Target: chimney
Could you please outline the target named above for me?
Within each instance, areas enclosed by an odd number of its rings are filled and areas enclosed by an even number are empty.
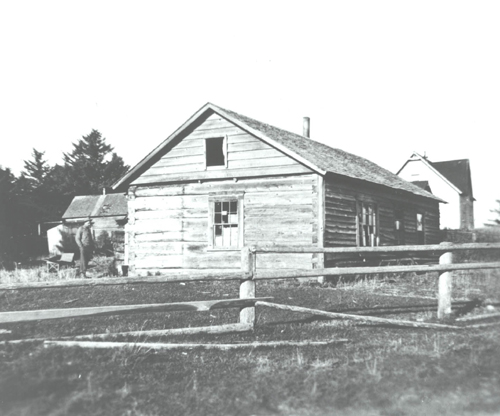
[[[310,118],[308,117],[303,117],[303,136],[307,137],[308,139],[310,136]]]

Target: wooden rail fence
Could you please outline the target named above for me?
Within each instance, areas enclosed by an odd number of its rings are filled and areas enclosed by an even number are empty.
[[[104,306],[98,307],[51,309],[47,310],[4,312],[0,313],[0,323],[15,323],[39,320],[69,318],[158,311],[207,311],[217,308],[240,307],[239,324],[242,330],[252,330],[255,323],[255,306],[264,306],[345,319],[350,319],[367,322],[384,323],[413,327],[444,328],[460,328],[449,325],[422,323],[364,316],[344,314],[270,303],[271,298],[255,298],[256,282],[260,280],[329,276],[368,275],[387,273],[428,272],[439,272],[438,319],[445,319],[451,312],[452,271],[457,270],[482,269],[500,269],[500,262],[454,264],[452,253],[461,250],[500,250],[500,244],[459,244],[443,243],[439,245],[415,246],[362,247],[327,248],[309,247],[244,247],[241,251],[241,271],[209,273],[200,272],[180,273],[151,277],[106,278],[95,280],[80,279],[68,281],[48,282],[40,282],[28,284],[0,284],[0,290],[11,290],[133,284],[151,284],[188,281],[223,281],[240,280],[239,299],[233,299],[157,304]],[[354,253],[358,254],[373,253],[417,253],[419,252],[440,254],[438,265],[423,265],[367,267],[335,267],[311,269],[277,270],[258,270],[256,266],[258,253],[307,253],[316,254],[337,253]],[[221,325],[220,332],[238,330],[239,326],[231,325]],[[207,328],[199,328],[200,332],[207,332]]]

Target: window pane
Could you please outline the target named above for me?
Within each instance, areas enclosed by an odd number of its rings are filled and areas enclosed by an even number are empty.
[[[220,213],[219,214],[215,214],[214,219],[214,223],[216,224],[220,224],[222,221],[222,217]]]
[[[221,202],[215,202],[215,207],[214,211],[218,213],[220,213],[222,209],[221,208],[221,204],[222,206]]]
[[[238,215],[236,214],[231,214],[229,218],[229,222],[232,224],[237,224],[238,222]]]
[[[233,226],[230,228],[231,232],[231,241],[230,245],[233,246],[238,246],[238,226]]]
[[[227,224],[228,222],[228,218],[227,211],[223,211],[222,214],[222,223]]]
[[[223,244],[226,248],[227,247],[231,246],[231,228],[228,226],[224,226],[223,229]]]
[[[237,213],[237,201],[231,201],[230,204],[230,213],[234,214]]]
[[[229,201],[224,201],[222,204],[222,210],[225,211],[229,211]]]

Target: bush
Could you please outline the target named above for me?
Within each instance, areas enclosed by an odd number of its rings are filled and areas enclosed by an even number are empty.
[[[492,227],[488,227],[480,228],[475,230],[477,240],[475,240],[479,243],[487,243],[500,242],[500,226],[490,226]]]

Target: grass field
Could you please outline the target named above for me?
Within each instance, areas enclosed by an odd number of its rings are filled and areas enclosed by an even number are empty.
[[[89,350],[76,347],[44,347],[41,342],[0,344],[0,415],[396,415],[500,415],[500,325],[485,328],[450,331],[391,327],[379,325],[363,325],[258,307],[256,331],[245,334],[175,336],[151,338],[124,337],[125,341],[219,343],[287,340],[292,341],[321,341],[346,338],[348,343],[317,347],[282,347],[274,349],[244,349],[233,351],[212,351],[197,349],[163,352],[155,352],[142,349]],[[316,284],[293,281],[257,282],[257,296],[274,296],[274,302],[319,309],[400,319],[436,321],[436,275],[397,276],[320,286]],[[0,291],[0,310],[5,311],[233,298],[238,297],[238,283],[193,282],[144,285],[109,286],[9,291]],[[83,334],[237,323],[238,310],[225,309],[201,313],[156,313],[106,317],[82,318],[4,325],[0,328],[13,331],[3,339],[49,338]],[[456,274],[454,289],[454,313],[468,315],[500,310],[500,272],[496,270]],[[54,279],[42,269],[37,268],[30,271],[0,272],[0,283]],[[98,262],[94,270],[95,277],[105,274],[106,262]]]

